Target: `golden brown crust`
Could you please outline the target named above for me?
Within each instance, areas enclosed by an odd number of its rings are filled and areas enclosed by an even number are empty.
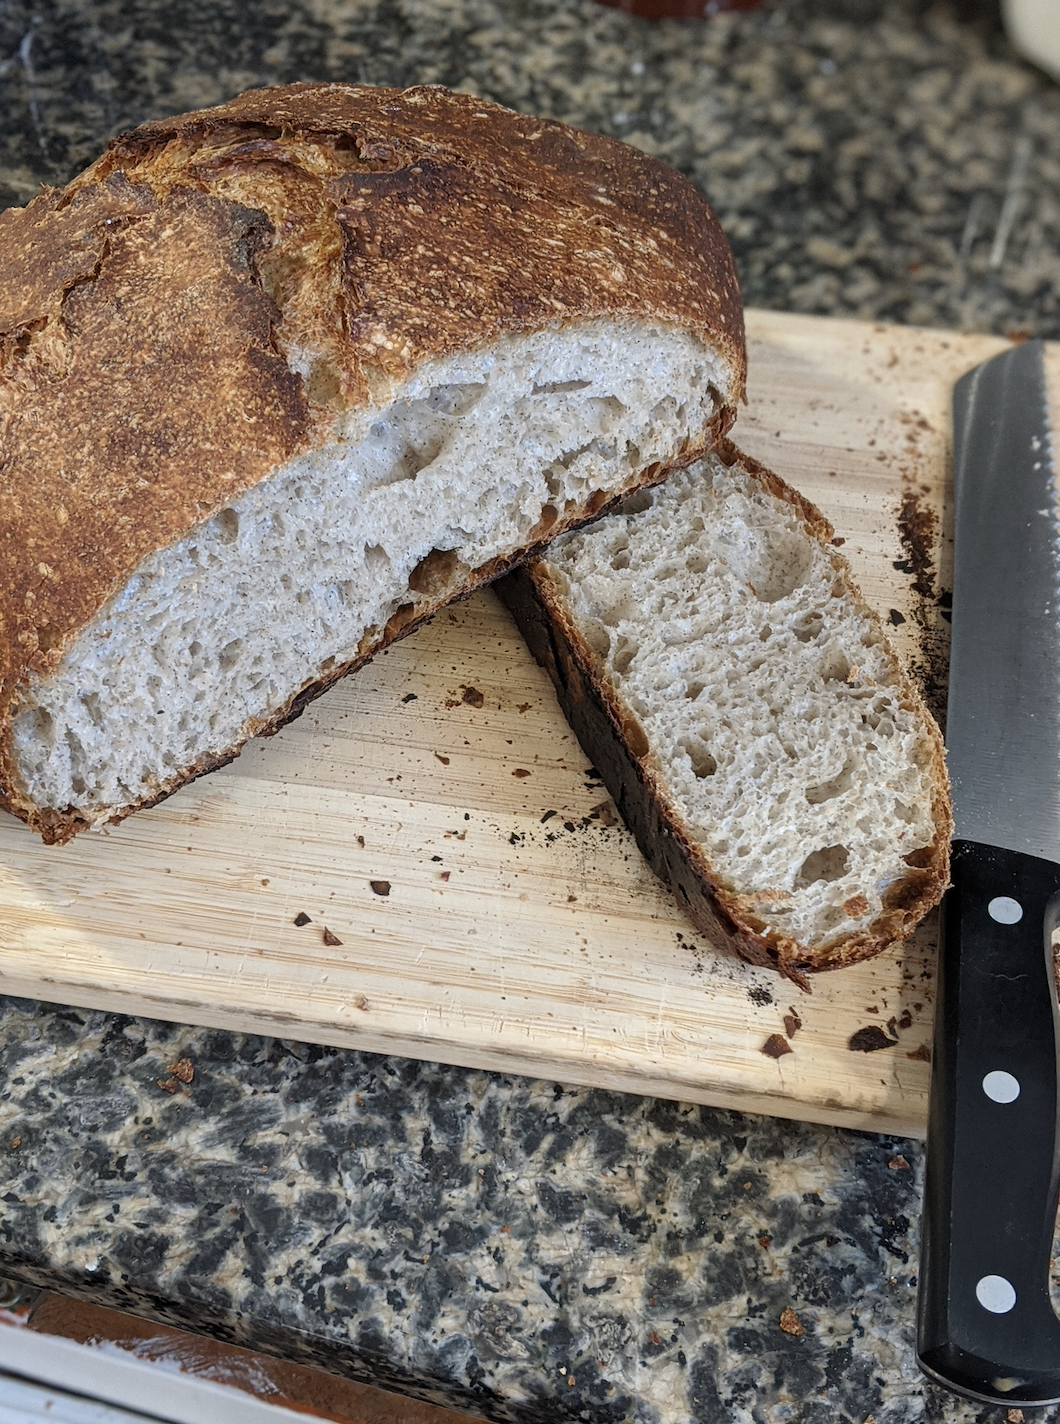
[[[401,380],[422,361],[493,340],[503,331],[528,331],[564,321],[623,316],[679,325],[721,349],[736,374],[730,404],[742,396],[744,364],[742,306],[733,260],[712,210],[695,188],[671,168],[615,140],[521,115],[483,100],[431,86],[405,90],[306,84],[249,92],[219,108],[150,123],[114,141],[83,181],[120,169],[153,185],[191,181],[265,208],[283,241],[285,221],[299,229],[278,278],[293,344],[325,347],[339,366],[346,400],[366,397],[380,379]],[[315,297],[303,290],[306,242],[318,267],[339,257],[330,303],[320,300],[320,272],[311,274]]]
[[[942,738],[921,697],[898,662],[902,698],[920,717],[931,746],[932,811],[937,834],[932,844],[908,857],[910,871],[885,895],[883,912],[866,928],[824,947],[811,947],[769,931],[759,916],[761,901],[732,893],[689,833],[667,795],[646,738],[618,696],[600,658],[585,639],[550,576],[546,558],[537,558],[497,586],[499,594],[513,613],[537,660],[549,671],[567,717],[655,872],[669,885],[692,922],[712,943],[753,963],[776,969],[805,988],[805,973],[843,967],[871,957],[907,935],[942,896],[949,879],[949,849],[953,828]],[[797,511],[808,533],[828,545],[834,530],[817,508],[766,468],[725,440],[716,451],[726,464],[738,464]],[[881,626],[853,583],[847,561],[829,547],[829,554],[859,610]]]
[[[36,814],[14,792],[11,715],[25,679],[54,670],[69,644],[148,554],[173,542],[299,452],[330,440],[336,417],[381,402],[424,361],[522,332],[605,317],[677,325],[717,350],[730,378],[710,431],[691,432],[697,449],[730,424],[743,391],[745,365],[740,297],[730,251],[706,202],[686,180],[656,161],[617,142],[436,88],[394,90],[342,85],[300,85],[252,91],[218,108],[151,123],[113,141],[100,159],[63,191],[48,191],[24,209],[0,213],[0,784],[19,815]]]

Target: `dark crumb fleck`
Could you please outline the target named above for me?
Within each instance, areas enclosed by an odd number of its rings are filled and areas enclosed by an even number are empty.
[[[391,888],[391,882],[384,880],[370,880],[370,886],[373,892],[378,896],[385,897],[389,896]]]
[[[585,773],[586,778],[590,780],[602,781],[602,778],[598,770],[594,767],[589,767]]]
[[[468,686],[463,689],[462,702],[476,708],[481,708],[484,704],[484,694],[479,690],[472,686]]]
[[[431,857],[432,862],[439,863],[443,861],[443,857],[439,855],[435,855]]]
[[[577,897],[570,893],[567,897],[567,903],[573,903],[577,901]]]
[[[450,764],[450,758],[436,752],[434,754],[439,761],[439,762],[446,766]]]
[[[774,999],[769,989],[764,986],[754,986],[747,990],[748,997],[755,1005],[764,1007],[773,1003]]]
[[[848,1048],[853,1051],[870,1052],[895,1046],[897,1040],[890,1038],[877,1024],[860,1029],[853,1034],[848,1042]]]
[[[931,1063],[931,1052],[929,1046],[922,1044],[915,1049],[908,1052],[906,1056],[912,1060]]]
[[[593,807],[591,815],[597,819],[602,826],[609,826],[615,824],[617,819],[613,805],[608,799]]]
[[[778,1059],[785,1055],[793,1052],[785,1038],[777,1033],[768,1037],[761,1049],[762,1053],[773,1058]]]
[[[900,626],[906,622],[906,618],[898,609],[891,608],[888,615],[890,623],[894,626]]]
[[[513,846],[520,844],[521,842],[525,840],[525,834],[521,834],[513,831],[509,837],[509,844]]]
[[[763,1232],[757,1239],[760,1246],[764,1249],[768,1248],[771,1244],[772,1238],[767,1232]]]
[[[522,704],[517,704],[516,710],[521,714],[525,713],[533,705],[530,703],[524,703]]]
[[[323,932],[323,943],[330,947],[341,946],[343,942],[328,929],[330,928],[324,927]]]
[[[934,510],[921,504],[918,494],[915,490],[909,490],[904,494],[898,514],[898,526],[900,539],[908,557],[894,565],[899,571],[914,575],[913,589],[922,597],[935,598],[933,557],[935,537],[938,521]]]
[[[844,537],[834,537],[831,542],[834,547],[842,547],[846,541]]]
[[[410,692],[404,696],[401,700],[404,705],[414,700],[418,700],[417,695]]]
[[[357,835],[355,838],[360,848],[364,849],[365,845],[365,838],[361,835]]]
[[[558,814],[555,810],[547,810],[541,818],[541,823],[543,824]]]
[[[20,1150],[21,1142],[21,1136],[16,1136],[11,1139],[10,1148],[14,1151]]]
[[[194,1068],[191,1060],[186,1057],[182,1057],[174,1065],[168,1065],[167,1071],[173,1075],[182,1083],[186,1084],[191,1082],[194,1077]]]
[[[897,1027],[902,1030],[908,1030],[912,1025],[913,1019],[910,1011],[907,1007],[902,1013],[897,1022]]]
[[[451,872],[447,870],[439,873],[439,878],[443,881],[448,881],[450,878]]]
[[[896,1154],[887,1161],[887,1167],[891,1170],[910,1170],[910,1165],[907,1159],[901,1154]]]
[[[570,821],[564,821],[564,828],[569,832],[573,832],[576,828],[575,822]]]
[[[271,881],[267,878],[263,878],[260,883],[263,887],[267,887]]]
[[[169,1078],[156,1080],[158,1087],[164,1091],[172,1095],[180,1090],[180,1084],[174,1076]]]
[[[789,1039],[794,1037],[795,1035],[802,1026],[802,1021],[792,1007],[789,1013],[785,1015],[783,1020],[786,1034]]]
[[[293,922],[296,927],[303,927],[311,922],[311,917],[303,911],[297,914]]]
[[[513,776],[520,779],[528,777],[531,773],[529,770],[522,768],[517,768],[512,772]]]

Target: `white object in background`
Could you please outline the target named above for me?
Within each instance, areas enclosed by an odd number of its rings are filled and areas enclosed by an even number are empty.
[[[40,1417],[78,1424],[155,1424],[157,1420],[170,1424],[305,1424],[306,1414],[270,1403],[236,1389],[143,1361],[116,1348],[89,1347],[63,1338],[35,1333],[28,1328],[0,1323],[0,1369],[81,1397],[62,1396],[66,1409],[81,1408],[81,1413],[54,1414],[55,1405]],[[33,1412],[4,1411],[5,1398],[0,1392],[0,1424],[36,1424]],[[14,1383],[0,1373],[0,1384],[11,1389]]]
[[[0,1424],[157,1424],[157,1419],[138,1413],[134,1414],[77,1396],[15,1378],[0,1372]]]
[[[1002,14],[1008,37],[1016,50],[1044,70],[1053,78],[1060,82],[1060,0],[1002,0]]]

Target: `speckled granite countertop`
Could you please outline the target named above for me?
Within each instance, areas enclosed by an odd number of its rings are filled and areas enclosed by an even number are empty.
[[[496,1420],[730,1424],[1001,1423],[1006,1413],[961,1403],[923,1384],[911,1357],[922,1152],[915,1143],[536,1082],[7,1000],[0,1023],[0,1271],[469,1409]],[[951,8],[908,0],[777,0],[772,8],[691,27],[648,24],[579,0],[44,0],[0,3],[0,206],[25,201],[41,181],[64,182],[114,131],[151,116],[219,101],[252,84],[326,78],[391,83],[441,82],[623,137],[679,165],[709,193],[734,244],[750,304],[1060,337],[1060,90],[1011,56],[986,0]]]

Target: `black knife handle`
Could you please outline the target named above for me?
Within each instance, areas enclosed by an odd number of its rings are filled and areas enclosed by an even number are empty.
[[[960,840],[953,845],[952,886],[944,899],[936,1009],[918,1319],[918,1362],[927,1375],[949,1388],[983,1402],[1019,1406],[1060,1403],[1060,1323],[1049,1299],[1049,1268],[1058,1197],[1058,1011],[1051,936],[1060,916],[1060,865],[1025,854]]]

